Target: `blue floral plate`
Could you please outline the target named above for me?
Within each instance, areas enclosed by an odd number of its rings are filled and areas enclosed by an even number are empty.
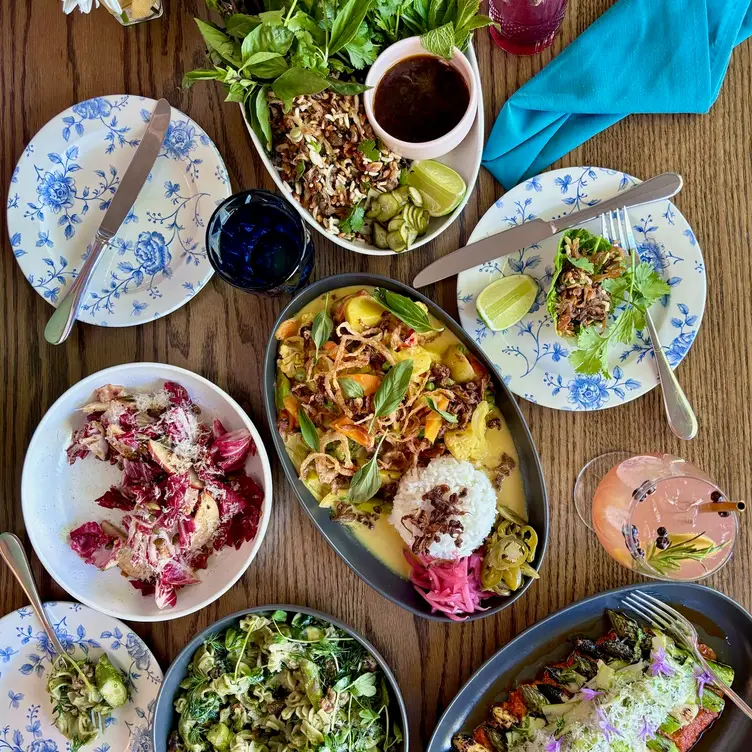
[[[552,320],[546,311],[545,296],[550,285],[559,235],[527,248],[459,274],[457,296],[461,325],[479,344],[499,370],[511,391],[527,400],[558,409],[574,411],[598,410],[624,404],[646,393],[659,384],[648,333],[639,332],[635,343],[611,349],[610,362],[611,378],[577,374],[567,360],[573,343],[556,335]],[[671,293],[651,309],[665,353],[672,367],[676,367],[686,355],[695,338],[703,316],[706,296],[706,277],[702,254],[690,225],[670,201],[662,201],[629,210],[641,258],[654,266],[671,287]],[[595,205],[641,181],[624,173],[597,167],[571,167],[543,173],[510,190],[491,207],[478,224],[468,241],[472,243],[534,218],[552,220]],[[492,331],[477,317],[475,298],[487,285],[500,277],[520,273],[531,275],[541,288],[533,307],[522,321],[501,333]],[[601,233],[599,220],[584,225],[590,232]]]
[[[80,268],[93,236],[146,129],[155,100],[134,96],[106,96],[82,102],[56,116],[39,131],[26,148],[12,176],[7,206],[9,235],[13,252],[30,285],[55,306]],[[167,315],[188,301],[213,275],[205,250],[205,226],[217,204],[231,193],[224,161],[204,130],[175,108],[159,157],[145,185],[92,280],[77,320],[103,326],[130,326]]]
[[[92,745],[93,752],[151,752],[153,714],[163,675],[158,663],[145,644],[122,622],[77,603],[67,602],[45,603],[45,608],[64,647],[76,658],[90,656],[95,659],[104,651],[127,678],[130,696],[126,705],[118,709],[107,723],[104,732]],[[55,729],[52,706],[45,687],[53,653],[48,639],[31,608],[26,607],[10,613],[0,620],[0,752],[63,752],[70,749],[70,742]]]

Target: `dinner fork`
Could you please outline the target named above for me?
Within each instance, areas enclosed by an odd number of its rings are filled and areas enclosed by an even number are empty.
[[[665,632],[677,642],[680,646],[689,651],[706,672],[713,678],[713,683],[752,721],[752,708],[716,675],[699,649],[698,636],[694,625],[680,613],[657,598],[637,590],[627,595],[623,600],[624,605],[658,628]]]
[[[687,441],[694,438],[698,430],[698,422],[690,404],[675,375],[662,348],[654,322],[649,310],[645,310],[645,318],[655,358],[656,366],[662,391],[664,406],[670,430],[678,437]],[[626,207],[614,212],[605,213],[600,216],[603,236],[612,243],[617,242],[630,254],[638,255],[638,247],[633,234],[628,213]]]

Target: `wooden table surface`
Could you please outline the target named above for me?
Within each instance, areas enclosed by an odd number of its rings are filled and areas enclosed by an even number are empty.
[[[681,172],[686,184],[676,203],[692,225],[704,251],[708,275],[708,306],[697,341],[677,373],[700,420],[700,435],[689,444],[675,439],[666,426],[658,389],[630,404],[592,414],[560,412],[520,403],[542,458],[550,496],[551,533],[540,581],[504,613],[466,625],[435,624],[411,615],[377,594],[357,578],[327,545],[299,506],[274,457],[274,507],[268,533],[256,560],[235,588],[201,612],[172,622],[131,625],[150,645],[164,669],[193,634],[220,617],[245,607],[274,602],[308,605],[334,614],[368,636],[381,650],[396,673],[409,708],[413,750],[424,749],[441,712],[472,673],[514,635],[546,615],[581,598],[638,579],[609,559],[576,517],[570,493],[577,473],[586,460],[605,450],[623,448],[676,453],[704,468],[734,498],[749,498],[752,469],[752,296],[748,295],[752,272],[752,169],[749,149],[752,142],[752,45],[748,42],[735,51],[720,97],[709,115],[631,116],[569,154],[553,167],[588,164],[616,168],[643,178],[668,170]],[[12,254],[2,216],[0,363],[0,528],[25,536],[20,501],[20,479],[25,450],[34,428],[53,401],[72,384],[97,370],[123,362],[160,361],[192,369],[224,388],[246,409],[266,439],[270,433],[263,416],[261,359],[276,316],[286,300],[257,298],[237,291],[216,278],[190,303],[168,317],[139,327],[113,330],[78,325],[64,346],[52,347],[43,340],[43,327],[52,310],[24,279]],[[58,2],[0,2],[0,185],[6,187],[24,146],[51,117],[75,103],[97,95],[127,93],[166,98],[197,121],[215,141],[226,162],[235,189],[273,186],[252,146],[236,106],[225,105],[219,86],[199,84],[187,92],[178,88],[183,71],[203,65],[203,44],[191,18],[207,16],[202,0],[167,0],[164,18],[125,30],[103,11],[65,17]],[[315,278],[353,271],[370,271],[408,282],[425,264],[463,244],[478,220],[503,190],[484,170],[462,216],[437,242],[401,256],[374,258],[352,254],[317,236]],[[563,30],[552,49],[532,58],[512,58],[493,46],[486,32],[476,33],[487,123],[492,123],[504,100],[612,4],[609,0],[571,0]],[[742,534],[733,562],[707,582],[752,610],[752,541]],[[6,568],[0,566],[0,615],[25,605],[25,597]],[[455,316],[455,280],[447,280],[428,294]],[[34,558],[34,569],[46,600],[66,597]]]

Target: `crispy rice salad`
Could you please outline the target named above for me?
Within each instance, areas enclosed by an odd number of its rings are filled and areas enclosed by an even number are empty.
[[[272,129],[275,143],[273,161],[283,179],[290,185],[295,199],[329,231],[342,237],[371,242],[371,223],[364,220],[365,204],[370,192],[386,193],[398,188],[403,161],[400,156],[377,144],[375,134],[367,119],[359,96],[343,96],[328,90],[315,95],[297,97],[288,113],[284,113],[283,102],[273,96],[269,97]],[[360,211],[356,221],[354,206]]]
[[[210,428],[198,419],[200,409],[192,402],[185,387],[169,380],[158,392],[139,392],[108,384],[96,391],[94,401],[80,408],[87,418],[85,426],[74,432],[67,454],[71,464],[90,455],[122,469],[122,481],[94,501],[102,508],[124,512],[119,523],[88,521],[70,533],[70,546],[86,562],[104,570],[117,567],[144,596],[154,594],[159,609],[175,606],[179,588],[199,582],[195,571],[204,568],[211,553],[231,544],[237,548],[256,536],[264,493],[255,480],[244,473],[246,457],[257,452],[251,435],[245,428],[228,432],[216,418]]]

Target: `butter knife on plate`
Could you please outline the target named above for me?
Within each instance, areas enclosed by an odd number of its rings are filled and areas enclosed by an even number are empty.
[[[44,331],[45,339],[52,344],[60,344],[68,337],[75,321],[77,312],[89,282],[109,243],[115,235],[133,206],[159,154],[171,117],[171,108],[166,99],[160,99],[156,105],[145,133],[125,173],[94,237],[94,241],[85,262],[73,283],[48,321]]]
[[[573,214],[550,221],[534,219],[461,248],[437,260],[418,273],[413,282],[413,288],[423,287],[527,247],[575,226],[596,218],[606,212],[625,207],[631,207],[669,198],[675,195],[681,190],[683,182],[681,176],[675,173],[664,173],[647,180],[619,194]]]

